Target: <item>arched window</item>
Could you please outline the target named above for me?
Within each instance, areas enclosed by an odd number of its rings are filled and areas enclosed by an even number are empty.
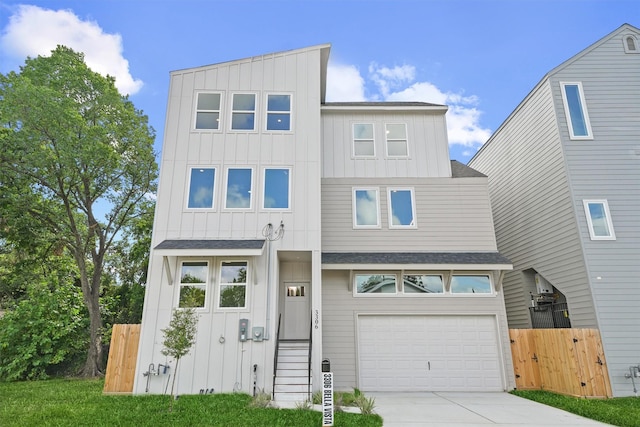
[[[627,53],[640,53],[638,49],[637,42],[636,38],[632,35],[627,35],[626,37],[625,35],[623,42],[626,54]]]

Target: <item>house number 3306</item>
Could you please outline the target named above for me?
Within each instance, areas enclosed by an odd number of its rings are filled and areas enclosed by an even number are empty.
[[[314,315],[314,328],[317,329],[319,328],[319,310],[315,310]]]

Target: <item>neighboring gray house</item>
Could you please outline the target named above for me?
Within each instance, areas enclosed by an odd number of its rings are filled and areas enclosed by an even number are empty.
[[[510,328],[559,327],[596,328],[600,330],[614,396],[632,395],[632,382],[624,376],[640,364],[640,145],[640,30],[627,23],[552,70],[539,82],[468,164],[488,176],[499,250],[514,263],[514,270],[505,275],[504,286]]]
[[[422,103],[324,103],[329,44],[172,72],[171,77],[159,187],[134,393],[164,393],[175,363],[161,355],[163,336],[173,310],[193,306],[199,315],[197,342],[189,355],[182,358],[178,382],[178,394],[266,390],[278,400],[302,400],[319,387],[322,359],[330,359],[336,390],[508,390],[515,387],[501,281],[504,272],[513,266],[497,251],[486,176],[449,159],[444,106]]]

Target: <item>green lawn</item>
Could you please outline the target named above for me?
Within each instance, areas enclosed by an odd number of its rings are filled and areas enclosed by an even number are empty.
[[[603,399],[590,399],[578,398],[556,394],[544,391],[513,391],[512,394],[545,404],[582,416],[617,426],[624,427],[640,427],[640,398],[634,397]]]
[[[244,394],[224,394],[181,396],[174,404],[173,412],[168,413],[169,396],[106,396],[102,394],[103,380],[60,380],[0,383],[0,426],[150,426],[322,426],[322,416],[320,412],[300,409],[289,409],[255,408],[250,406],[252,398]],[[335,412],[335,426],[382,426],[382,419],[376,415],[364,415],[341,412]]]

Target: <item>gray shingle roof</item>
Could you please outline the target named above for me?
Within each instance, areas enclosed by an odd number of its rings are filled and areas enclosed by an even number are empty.
[[[451,160],[451,169],[453,178],[460,178],[481,177],[485,177],[487,176],[478,171],[455,160]]]
[[[371,107],[386,107],[390,106],[405,107],[410,106],[417,107],[436,106],[440,107],[445,105],[423,102],[326,102],[321,105],[328,106],[348,106]]]
[[[511,261],[497,252],[413,252],[409,253],[391,252],[347,252],[343,253],[322,253],[322,263],[325,264],[511,264]]]
[[[265,240],[164,240],[153,249],[261,249],[264,244]]]

